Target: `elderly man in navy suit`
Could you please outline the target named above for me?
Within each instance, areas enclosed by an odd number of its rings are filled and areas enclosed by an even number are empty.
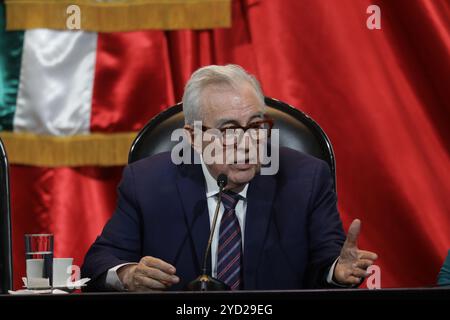
[[[237,138],[237,132],[271,130],[271,121],[265,117],[264,96],[256,79],[240,67],[234,65],[204,67],[196,71],[186,85],[183,101],[185,124],[194,154],[200,155],[200,163],[174,163],[172,153],[161,153],[126,166],[118,191],[118,202],[116,211],[86,255],[82,271],[83,276],[91,278],[90,290],[121,290],[136,291],[159,290],[180,290],[202,273],[202,261],[212,226],[216,206],[220,207],[211,247],[211,253],[207,260],[208,272],[234,290],[291,289],[335,287],[349,287],[357,285],[368,275],[367,268],[378,258],[375,253],[358,249],[357,242],[361,224],[358,219],[352,222],[346,238],[337,208],[331,173],[326,163],[315,158],[287,148],[279,148],[279,161],[277,173],[262,174],[261,160],[251,161],[247,144],[239,151],[235,140],[232,144],[225,141],[228,137]],[[231,149],[244,155],[246,161],[206,161],[205,152],[210,144],[194,139],[195,121],[202,121],[202,131],[214,130],[215,142],[219,141],[224,153],[215,159],[226,159]],[[229,178],[219,204],[217,179],[223,173]]]

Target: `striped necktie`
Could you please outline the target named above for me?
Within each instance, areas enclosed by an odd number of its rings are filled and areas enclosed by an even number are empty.
[[[224,213],[223,213],[220,225],[218,250],[217,257],[217,278],[226,284],[233,290],[239,290],[242,286],[242,239],[240,226],[235,211],[236,204],[237,204],[241,197],[237,194],[227,190],[222,193],[222,202],[224,206]]]

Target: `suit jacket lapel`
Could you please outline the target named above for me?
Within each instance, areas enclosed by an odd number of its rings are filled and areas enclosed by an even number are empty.
[[[258,175],[250,182],[247,199],[248,199],[245,228],[244,255],[244,283],[245,289],[252,289],[256,287],[256,273],[262,251],[264,244],[272,210],[276,187],[276,181],[275,176],[264,176]]]
[[[204,252],[206,248],[210,230],[210,224],[206,196],[206,190],[204,176],[200,165],[183,165],[185,164],[179,166],[179,175],[177,181],[177,186],[183,206],[184,210],[185,219],[192,244],[195,249],[196,264],[197,264],[199,275],[201,272],[204,256]],[[211,261],[209,258],[208,265],[209,271],[211,268]]]

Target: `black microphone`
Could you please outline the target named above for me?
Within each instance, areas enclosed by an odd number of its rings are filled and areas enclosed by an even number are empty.
[[[212,241],[214,234],[221,202],[221,199],[223,190],[227,184],[228,180],[227,176],[224,174],[220,174],[217,179],[217,183],[219,187],[218,200],[216,207],[212,225],[203,261],[202,275],[201,275],[187,285],[187,290],[192,291],[221,291],[230,290],[229,286],[223,282],[207,274],[207,264],[208,258],[210,254]]]

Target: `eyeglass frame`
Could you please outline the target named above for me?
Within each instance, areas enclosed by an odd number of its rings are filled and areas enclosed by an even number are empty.
[[[274,120],[269,117],[265,115],[263,120],[256,121],[247,125],[248,126],[233,125],[229,127],[223,128],[218,128],[203,126],[203,125],[200,127],[203,133],[204,132],[210,130],[217,130],[221,132],[221,140],[224,136],[227,130],[242,130],[243,133],[242,136],[249,130],[252,129],[258,130],[263,128],[258,128],[254,126],[257,124],[261,125],[262,123],[266,123],[269,125],[268,132],[268,137],[270,137],[274,124]],[[185,128],[192,132],[195,129],[189,128]],[[222,142],[224,146],[226,145],[223,139]],[[238,143],[236,142],[233,144],[235,145]],[[238,140],[241,141],[242,137]]]

